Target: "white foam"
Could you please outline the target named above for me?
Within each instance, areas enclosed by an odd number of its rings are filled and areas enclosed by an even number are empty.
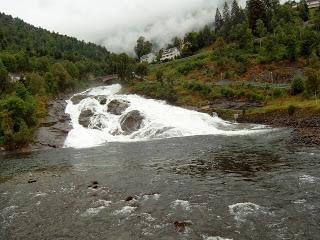
[[[128,215],[132,213],[132,212],[136,210],[136,207],[128,206],[123,207],[121,210],[118,210],[114,211],[114,215]]]
[[[229,211],[231,215],[233,215],[235,220],[241,222],[246,221],[247,216],[260,214],[264,214],[268,213],[264,208],[256,204],[250,202],[247,202],[243,203],[237,203],[229,206]]]
[[[98,214],[104,209],[106,208],[105,206],[101,206],[96,208],[91,208],[87,209],[84,213],[81,214],[82,217],[85,217],[94,216]]]
[[[204,236],[206,235],[202,236],[203,238],[203,240],[232,240],[234,239],[225,238],[218,236]]]
[[[175,201],[171,203],[171,207],[175,209],[179,207],[187,211],[190,211],[191,210],[191,206],[189,202],[188,201],[180,200],[175,200]]]
[[[303,175],[299,177],[299,181],[302,183],[315,183],[318,179],[318,178],[308,175]]]
[[[226,135],[242,135],[260,132],[267,129],[256,125],[248,125],[246,129],[237,124],[233,124],[216,117],[212,117],[207,114],[169,105],[162,101],[147,99],[137,95],[126,95],[118,94],[122,88],[118,83],[110,86],[92,88],[82,94],[89,96],[78,104],[74,104],[69,100],[66,109],[66,113],[70,115],[73,128],[69,133],[65,143],[65,147],[83,148],[97,146],[109,142],[118,142],[141,141],[156,139],[176,137],[202,135],[215,135],[219,134]],[[129,108],[124,112],[122,116],[132,110],[138,110],[144,117],[141,129],[129,135],[124,135],[120,127],[120,117],[107,112],[107,105],[101,105],[96,99],[92,98],[93,95],[98,96],[108,96],[107,104],[111,101],[115,99],[128,101],[130,104]],[[91,118],[91,128],[85,128],[79,124],[78,119],[81,111],[85,109],[89,109],[93,111],[95,116]],[[101,124],[103,129],[93,129],[92,124],[94,124],[95,118],[99,118]],[[113,134],[116,132],[120,134]]]
[[[155,200],[159,200],[161,195],[159,194],[153,194],[151,195],[143,195],[143,200],[147,200],[151,199]]]

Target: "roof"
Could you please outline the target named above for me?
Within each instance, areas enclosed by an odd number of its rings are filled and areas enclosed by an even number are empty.
[[[173,52],[180,51],[175,47],[173,48],[172,48],[165,50],[163,54],[168,54]]]

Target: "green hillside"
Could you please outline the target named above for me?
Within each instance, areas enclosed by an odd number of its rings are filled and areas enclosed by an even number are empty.
[[[0,12],[0,146],[3,145],[7,148],[16,148],[25,146],[32,141],[33,133],[42,117],[46,116],[46,104],[47,100],[59,94],[87,84],[88,80],[97,76],[112,74],[118,74],[123,79],[129,78],[136,61],[125,54],[116,55],[111,53],[103,47],[90,43],[85,43],[74,38],[47,31],[28,24],[21,20]]]

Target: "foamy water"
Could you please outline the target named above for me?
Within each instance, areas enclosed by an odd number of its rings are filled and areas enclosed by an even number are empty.
[[[118,83],[110,86],[95,87],[77,95],[86,95],[88,97],[84,99],[78,104],[73,104],[70,99],[66,108],[66,113],[70,115],[73,129],[69,133],[65,143],[65,147],[83,148],[101,145],[107,142],[119,142],[144,141],[154,139],[202,135],[240,135],[257,133],[266,130],[264,126],[248,125],[234,124],[223,120],[218,117],[212,117],[207,114],[169,105],[165,102],[151,99],[147,99],[137,95],[128,95],[120,94],[121,87]],[[120,125],[120,120],[124,115],[133,110],[138,110],[144,118],[140,129],[128,135],[124,134]],[[129,102],[129,107],[119,116],[107,112],[108,109],[107,104],[116,99]],[[87,109],[93,111],[94,115],[91,119],[91,123],[87,129],[79,124],[79,118],[81,111]],[[102,105],[94,96],[104,96],[108,99],[106,105]],[[97,123],[100,123],[100,129],[94,129]]]

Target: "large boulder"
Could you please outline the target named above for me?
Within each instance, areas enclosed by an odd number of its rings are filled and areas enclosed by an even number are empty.
[[[86,128],[88,128],[89,125],[91,121],[90,120],[93,115],[94,115],[93,111],[89,109],[84,109],[86,110],[82,110],[79,116],[79,119],[78,120],[80,125],[81,125]]]
[[[121,128],[126,136],[140,129],[141,126],[144,118],[139,111],[135,110],[133,111],[131,111],[123,116],[122,118],[121,116],[120,123]]]
[[[121,115],[129,106],[129,102],[124,100],[119,100],[115,99],[110,102],[107,107],[108,107],[107,111],[112,114],[117,115]]]

